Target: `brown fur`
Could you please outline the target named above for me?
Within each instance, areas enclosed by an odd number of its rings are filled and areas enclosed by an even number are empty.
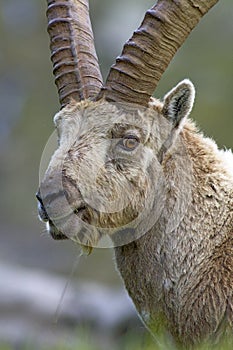
[[[53,157],[40,188],[40,213],[44,221],[48,221],[50,232],[55,238],[64,235],[91,249],[106,233],[110,236],[115,246],[116,263],[128,291],[142,319],[155,335],[161,326],[166,327],[176,340],[186,346],[198,343],[207,339],[215,339],[229,327],[232,333],[233,321],[233,178],[232,169],[233,155],[229,152],[219,151],[214,142],[202,135],[187,117],[193,104],[194,91],[187,79],[165,96],[164,103],[151,99],[150,105],[145,109],[128,105],[114,105],[105,101],[93,102],[86,101],[64,109],[56,116],[55,121],[58,130],[60,145]],[[129,131],[141,140],[134,152],[124,151],[118,144]],[[137,236],[128,237],[131,223],[139,217],[139,221],[134,228],[143,227],[145,232]],[[82,219],[82,226],[76,218]],[[158,214],[154,223],[152,218]],[[141,217],[143,210],[146,214]]]
[[[193,175],[192,202],[186,215],[178,227],[172,232],[164,232],[164,226],[168,216],[169,208],[166,206],[165,217],[162,216],[156,226],[137,241],[126,246],[116,248],[116,262],[130,295],[147,326],[155,333],[160,325],[161,318],[166,320],[167,327],[179,342],[187,345],[196,344],[206,339],[216,338],[224,333],[222,327],[227,325],[233,328],[233,184],[232,179],[222,165],[221,160],[213,150],[213,146],[200,135],[192,123],[188,122],[181,135],[193,164]],[[176,169],[175,149],[173,154],[169,154],[163,164],[165,173],[170,177],[170,169],[173,169],[172,182],[175,176],[185,178],[186,169]]]

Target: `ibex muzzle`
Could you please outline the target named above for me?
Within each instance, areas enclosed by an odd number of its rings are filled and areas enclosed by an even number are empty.
[[[64,177],[60,171],[56,170],[46,174],[44,181],[40,184],[40,189],[36,195],[39,202],[38,207],[39,215],[42,221],[47,222],[47,228],[49,232],[54,239],[67,239],[68,237],[65,233],[65,228],[63,228],[64,223],[69,219],[74,213],[80,217],[81,212],[83,212],[84,208],[80,193],[77,188],[70,180]]]
[[[194,102],[194,88],[190,80],[184,80],[168,93],[161,102],[151,97],[162,75],[176,51],[201,18],[217,1],[160,0],[147,12],[142,24],[125,45],[122,54],[111,68],[105,85],[103,85],[94,45],[94,41],[88,11],[88,0],[74,1],[48,0],[48,15],[54,73],[61,104],[64,108],[54,117],[60,145],[52,158],[37,195],[41,219],[47,223],[48,232],[56,239],[71,238],[90,252],[92,248],[98,246],[104,237],[108,237],[115,249],[116,263],[129,293],[143,321],[156,337],[161,325],[169,331],[178,342],[187,348],[206,340],[215,340],[229,330],[232,335],[233,322],[233,152],[219,150],[214,142],[202,135],[188,117]]]

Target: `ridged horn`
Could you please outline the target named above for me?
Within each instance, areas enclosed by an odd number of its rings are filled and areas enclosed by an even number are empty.
[[[89,13],[89,5],[88,0],[47,0],[47,5],[48,31],[50,38],[51,58],[53,65],[53,71],[55,78],[55,82],[57,86],[60,102],[62,107],[69,103],[72,98],[78,101],[85,99],[92,98],[96,96],[100,90],[103,84],[94,43],[93,33]]]
[[[144,19],[139,29],[135,31],[132,37],[124,46],[122,54],[116,59],[116,63],[111,68],[105,84],[98,98],[105,97],[108,101],[136,103],[143,106],[147,106],[150,98],[157,86],[163,74],[176,52],[201,19],[218,0],[159,0],[151,9],[147,11]]]

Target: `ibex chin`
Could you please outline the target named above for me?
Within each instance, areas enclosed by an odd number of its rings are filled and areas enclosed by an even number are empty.
[[[228,332],[232,335],[233,323],[233,156],[231,152],[219,150],[213,141],[203,136],[188,117],[193,105],[195,92],[192,83],[187,78],[166,94],[162,102],[151,97],[163,72],[179,47],[201,18],[217,1],[161,0],[148,11],[141,25],[124,47],[122,54],[111,68],[107,81],[103,84],[95,51],[87,0],[48,0],[48,28],[51,39],[52,61],[62,109],[54,118],[58,134],[59,146],[52,158],[37,195],[39,203],[39,214],[54,239],[69,238],[80,243],[84,250],[90,251],[105,237],[109,237],[115,250],[116,264],[128,292],[145,324],[155,335],[161,323],[179,344],[188,347],[207,340],[217,341],[219,336]]]

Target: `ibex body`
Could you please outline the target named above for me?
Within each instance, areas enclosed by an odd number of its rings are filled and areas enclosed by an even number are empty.
[[[156,334],[160,326],[167,328],[177,341],[186,346],[210,339],[215,340],[226,331],[233,329],[233,156],[231,151],[220,151],[213,141],[203,136],[188,117],[194,101],[194,88],[190,80],[184,80],[168,93],[162,102],[150,97],[151,84],[150,79],[154,68],[145,62],[146,49],[128,42],[123,55],[111,69],[106,85],[94,99],[92,95],[100,87],[100,74],[91,81],[91,94],[82,102],[72,102],[56,115],[55,122],[59,139],[59,147],[53,156],[38,193],[40,217],[46,222],[50,234],[56,239],[69,238],[78,242],[90,252],[106,234],[112,240],[115,251],[116,263],[130,296],[146,325]],[[128,71],[127,65],[133,56],[131,51],[127,51],[131,44],[135,51],[136,63],[143,70],[142,87],[137,81],[134,68]],[[151,17],[158,18],[151,10],[143,23],[142,33],[157,31],[157,24],[152,23]],[[67,97],[62,87],[60,98],[66,104]],[[60,2],[52,1],[51,9],[61,6]],[[183,11],[183,4],[190,2],[183,0],[179,11]],[[98,83],[93,90],[93,84],[97,79]],[[177,12],[177,2],[172,5]],[[136,101],[132,103],[133,91]],[[158,6],[167,0],[160,0]],[[137,39],[138,31],[132,39]],[[64,81],[59,81],[61,87]]]
[[[158,321],[164,320],[174,336],[184,343],[198,342],[211,334],[216,336],[225,322],[232,326],[233,308],[233,175],[232,169],[233,157],[231,153],[218,150],[214,142],[200,134],[194,124],[186,118],[193,101],[193,86],[185,80],[167,95],[163,104],[153,99],[146,110],[131,113],[122,106],[118,107],[104,101],[94,102],[83,102],[69,107],[59,113],[55,118],[59,136],[60,145],[51,162],[41,187],[44,208],[40,208],[42,217],[50,216],[49,229],[53,236],[59,238],[62,234],[90,247],[96,246],[102,234],[101,228],[106,229],[115,241],[118,230],[117,242],[120,246],[115,248],[116,262],[127,289],[145,323],[154,331]],[[124,244],[126,231],[124,227],[140,216],[142,211],[146,211],[146,220],[157,215],[155,222],[147,232],[147,222],[143,223],[145,232],[132,242]],[[83,228],[80,219],[93,227],[91,231],[79,234]],[[148,206],[147,199],[149,193],[153,193],[153,204]],[[118,210],[112,211],[108,202],[117,203]],[[157,181],[164,188],[158,195]],[[133,144],[128,149],[124,142],[130,140]],[[62,167],[62,183],[56,181],[61,174]],[[95,198],[90,197],[95,190]],[[64,192],[67,205],[64,204]],[[97,124],[97,117],[102,117]],[[56,191],[52,190],[51,181]],[[43,193],[47,193],[47,201]]]

